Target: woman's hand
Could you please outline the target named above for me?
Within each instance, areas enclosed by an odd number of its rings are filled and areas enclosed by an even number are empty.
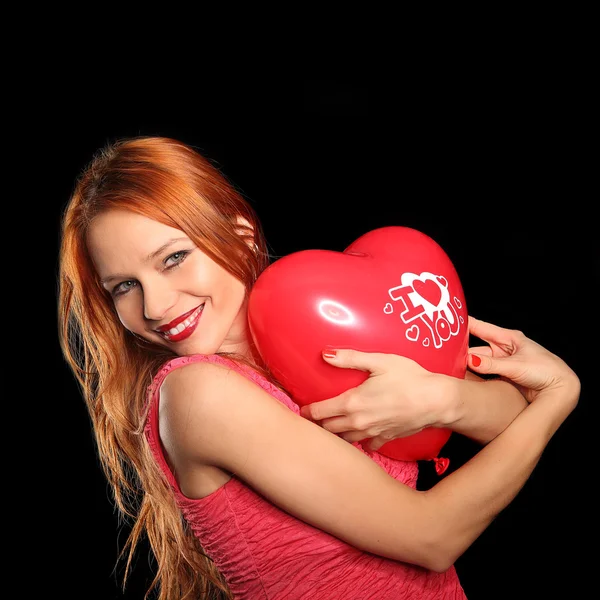
[[[469,349],[469,367],[478,374],[493,374],[498,375],[516,385],[524,397],[531,403],[543,392],[551,393],[555,390],[568,397],[579,397],[580,383],[578,377],[563,360],[517,330],[505,329],[469,316],[469,330],[472,335],[488,343],[488,346],[473,347]]]
[[[361,384],[342,393],[335,397],[301,407],[301,415],[317,423],[351,443],[371,439],[363,445],[373,452],[392,439],[414,434],[429,426],[438,425],[438,416],[445,411],[445,407],[452,395],[450,377],[430,372],[411,359],[394,354],[368,353],[347,349],[337,350],[334,357],[323,355],[324,360],[337,367],[358,369],[369,372],[369,377]]]
[[[490,345],[469,348],[468,367],[479,375],[493,374],[501,376],[498,380],[467,381],[427,371],[411,359],[392,354],[368,353],[348,349],[338,350],[334,356],[322,356],[328,363],[338,367],[360,369],[370,374],[362,384],[335,397],[301,407],[301,414],[349,442],[364,441],[363,446],[373,452],[392,439],[413,435],[427,427],[447,427],[484,444],[503,431],[527,404],[524,399],[531,403],[543,391],[557,390],[576,400],[579,395],[579,379],[564,361],[518,331],[505,329],[469,316],[469,332]]]

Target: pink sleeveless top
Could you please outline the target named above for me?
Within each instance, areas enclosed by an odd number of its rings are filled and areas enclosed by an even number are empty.
[[[170,483],[181,511],[205,551],[225,578],[235,599],[248,600],[444,600],[465,600],[466,596],[460,584],[454,566],[442,574],[361,551],[321,530],[304,523],[270,503],[242,481],[234,476],[218,490],[201,499],[191,499],[183,495],[175,478],[167,464],[160,440],[158,426],[158,408],[160,387],[166,376],[175,368],[197,361],[216,363],[237,371],[260,386],[295,413],[299,413],[299,408],[289,397],[254,370],[215,355],[195,355],[172,359],[161,368],[148,389],[149,411],[145,432],[154,456]],[[375,452],[367,454],[393,477],[415,489],[419,464],[396,460]],[[353,444],[364,452],[360,444]]]

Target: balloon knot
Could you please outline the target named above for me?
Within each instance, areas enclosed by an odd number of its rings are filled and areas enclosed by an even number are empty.
[[[439,475],[441,475],[446,471],[448,467],[450,462],[448,458],[432,458],[433,462],[434,460],[436,473]]]

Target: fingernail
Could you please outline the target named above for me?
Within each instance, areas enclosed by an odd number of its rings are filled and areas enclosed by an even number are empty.
[[[471,354],[471,359],[473,366],[477,367],[480,366],[481,362],[481,358],[478,356],[474,354]]]
[[[336,358],[337,352],[337,350],[328,348],[322,351],[322,356],[326,358],[332,359]]]

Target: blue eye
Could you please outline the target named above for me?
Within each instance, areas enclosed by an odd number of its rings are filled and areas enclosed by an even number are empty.
[[[182,250],[174,253],[165,258],[163,262],[165,266],[165,270],[170,270],[181,264],[191,252],[188,250]],[[126,280],[113,287],[111,294],[115,297],[124,295],[139,284],[136,280]]]
[[[136,285],[137,285],[137,282],[133,280],[127,280],[120,283],[113,288],[112,292],[113,296],[117,296],[122,295],[126,293]]]
[[[188,255],[189,251],[182,250],[174,253],[170,255],[166,258],[164,262],[167,266],[167,268],[171,268],[178,265],[182,263]],[[169,261],[173,261],[170,263],[169,265]]]

